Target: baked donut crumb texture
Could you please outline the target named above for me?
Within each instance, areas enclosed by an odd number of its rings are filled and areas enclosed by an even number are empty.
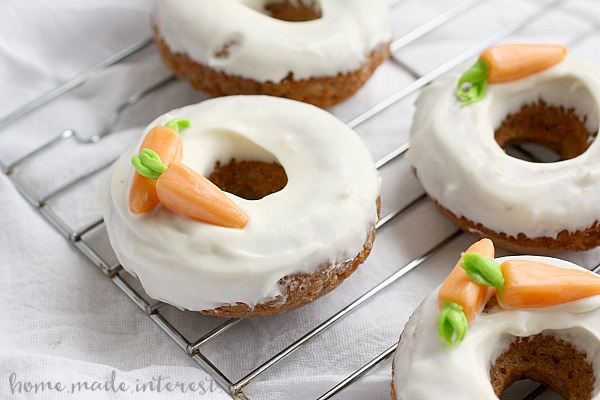
[[[216,163],[214,171],[207,178],[222,190],[231,193],[248,200],[257,200],[281,190],[286,186],[288,180],[285,171],[281,165],[277,163],[269,163],[257,161],[243,161],[237,162],[234,158],[228,163],[222,166],[220,162]]]
[[[309,303],[333,290],[355,271],[366,259],[371,251],[375,237],[375,226],[372,226],[369,234],[365,242],[363,249],[354,259],[334,265],[321,265],[313,274],[291,274],[280,279],[278,283],[283,294],[270,301],[252,306],[242,303],[222,306],[211,310],[202,310],[203,315],[222,316],[230,318],[242,318],[258,316],[268,316],[287,312]]]
[[[562,231],[555,237],[541,237],[529,238],[524,233],[520,233],[515,236],[510,236],[503,232],[496,232],[464,217],[459,217],[444,207],[436,201],[432,200],[440,212],[453,222],[464,231],[479,239],[484,238],[492,238],[495,244],[500,247],[516,253],[549,254],[564,250],[577,251],[584,251],[597,247],[600,243],[600,224],[596,220],[591,226],[584,230],[574,232]]]
[[[535,143],[549,148],[560,155],[560,160],[566,160],[577,157],[585,152],[596,137],[597,132],[590,132],[585,128],[586,118],[582,120],[575,114],[574,109],[547,105],[543,100],[537,103],[525,105],[517,113],[509,115],[505,118],[501,125],[495,132],[495,139],[501,148],[510,145],[517,145],[528,142]]]
[[[289,0],[271,0],[265,5],[265,9],[272,18],[290,22],[302,22],[314,20],[321,18],[322,13],[317,1],[298,2]]]
[[[193,61],[187,54],[179,53],[172,53],[158,31],[158,27],[154,25],[154,37],[163,61],[176,75],[189,81],[195,89],[216,97],[234,94],[247,95],[268,95],[292,99],[312,104],[321,108],[330,108],[355,94],[371,76],[377,67],[389,57],[389,42],[372,51],[365,63],[356,71],[341,73],[331,77],[317,77],[297,80],[291,71],[286,78],[278,82],[267,81],[263,82],[225,73]],[[222,49],[219,57],[227,57],[230,49]],[[235,42],[228,45],[234,48]]]
[[[498,397],[516,381],[527,379],[540,383],[561,395],[564,399],[575,400],[591,399],[595,381],[592,365],[587,358],[586,354],[579,351],[570,343],[549,334],[539,334],[528,337],[520,337],[511,342],[510,347],[496,359],[490,368],[490,379],[495,392]]]

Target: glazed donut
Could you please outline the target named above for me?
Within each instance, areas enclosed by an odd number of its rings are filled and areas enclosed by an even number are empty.
[[[498,399],[504,390],[518,380],[529,379],[542,383],[559,394],[565,399],[600,399],[600,389],[595,382],[600,373],[600,363],[598,357],[600,338],[600,296],[596,295],[551,306],[514,309],[506,309],[493,299],[489,301],[483,312],[470,323],[462,341],[450,347],[441,339],[436,328],[440,311],[438,295],[442,287],[438,287],[434,292],[427,296],[410,318],[403,331],[393,361],[392,398],[396,400],[421,399],[439,400],[446,399],[477,400]],[[497,259],[498,264],[508,261],[542,263],[561,268],[581,271],[597,284],[600,280],[596,274],[568,262],[554,258],[537,256],[513,256]],[[568,290],[577,291],[577,284],[572,284]]]
[[[183,153],[181,163],[212,180],[248,217],[244,228],[236,229],[197,221],[178,214],[161,205],[149,213],[135,214],[128,209],[129,189],[135,172],[130,161],[143,139],[119,159],[101,192],[106,227],[112,247],[123,267],[138,278],[149,296],[182,308],[219,316],[244,317],[282,313],[309,302],[335,288],[365,260],[372,246],[378,214],[380,180],[368,150],[353,131],[330,114],[314,106],[291,100],[265,96],[228,96],[177,109],[159,117],[148,126],[145,132],[176,117],[188,120],[191,126],[182,131]]]
[[[388,56],[391,37],[391,16],[385,0],[366,1],[361,0],[249,0],[157,0],[153,18],[155,40],[165,64],[178,75],[190,81],[195,88],[214,96],[238,94],[264,94],[300,100],[325,108],[341,102],[356,92]]]
[[[597,201],[600,195],[600,143],[595,139],[599,128],[600,106],[600,66],[568,56],[563,61],[549,68],[522,78],[502,83],[489,84],[483,98],[473,104],[462,105],[455,93],[461,75],[453,73],[439,79],[423,90],[416,103],[416,111],[411,131],[408,159],[425,191],[444,214],[466,231],[477,237],[491,237],[498,246],[517,252],[545,252],[555,250],[585,250],[600,245],[600,208]],[[506,153],[503,147],[508,144],[518,144],[525,142],[538,143],[556,151],[562,159],[558,162],[538,163],[516,158]]]

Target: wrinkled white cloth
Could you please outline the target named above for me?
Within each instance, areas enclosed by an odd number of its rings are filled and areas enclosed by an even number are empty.
[[[225,399],[229,398],[180,348],[26,201],[6,173],[0,175],[0,398],[31,399]],[[0,4],[0,119],[135,41],[149,37],[151,3],[146,0],[3,0]],[[463,234],[449,243],[419,267],[385,289],[292,354],[252,381],[243,391],[251,399],[312,399],[320,396],[395,343],[408,317],[423,297],[439,283],[473,239]],[[281,316],[243,321],[202,348],[203,354],[234,383],[414,259],[427,252],[456,229],[425,199],[380,229],[371,257],[353,276],[332,293],[303,308]],[[106,69],[86,83],[36,111],[0,128],[0,163],[5,167],[70,128],[85,140],[103,129],[115,108],[134,93],[169,75],[152,45]],[[395,53],[407,70],[391,60],[385,63],[363,89],[350,100],[330,110],[345,122],[413,82],[411,71],[422,76],[489,36],[531,14],[550,1],[487,0]],[[112,155],[132,141],[146,123],[167,110],[207,98],[191,90],[187,82],[177,81],[144,98],[120,116],[111,134],[97,144],[77,144],[75,140],[65,140],[15,168],[12,175],[37,199],[43,199],[60,185]],[[600,8],[595,0],[564,2],[501,40],[572,43],[572,53],[600,61],[600,32],[592,30],[600,24]],[[412,94],[356,129],[377,160],[407,140],[416,94]],[[49,200],[46,207],[75,232],[101,216],[93,195],[104,170]],[[383,167],[382,215],[415,200],[422,192],[402,157]],[[462,2],[458,0],[402,0],[394,4],[395,37],[399,37]],[[389,399],[391,364],[389,358],[335,397],[342,399]],[[178,310],[167,306],[159,311],[192,342],[223,321]],[[565,253],[556,255],[593,268],[600,260],[598,250],[579,254]],[[102,232],[84,238],[110,262],[114,261]]]

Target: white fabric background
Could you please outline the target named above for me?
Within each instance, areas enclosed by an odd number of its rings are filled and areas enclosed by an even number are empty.
[[[96,399],[229,398],[224,393],[117,393],[102,391],[68,394],[47,390],[42,393],[12,393],[11,374],[20,382],[80,382],[109,381],[114,370],[117,382],[132,386],[162,377],[167,381],[187,383],[203,381],[207,377],[171,340],[25,201],[4,173],[0,176],[0,398],[35,399],[91,398]],[[136,40],[150,35],[150,3],[146,0],[3,0],[0,4],[0,117],[10,112]],[[444,278],[460,252],[474,240],[463,234],[426,263],[394,284],[250,384],[245,391],[252,399],[314,399],[395,343],[408,316],[424,296]],[[232,379],[239,379],[411,260],[418,257],[454,230],[427,201],[423,201],[380,230],[372,256],[349,280],[331,294],[302,309],[281,316],[244,321],[205,348],[205,354]],[[6,165],[69,127],[87,138],[103,127],[114,108],[134,92],[167,75],[152,46],[101,73],[98,77],[42,108],[0,130],[0,163]],[[185,82],[177,82],[138,103],[117,123],[116,132],[97,145],[78,145],[69,140],[16,170],[15,175],[41,196],[129,143],[145,123],[169,109],[207,98],[192,91]],[[422,75],[492,33],[534,11],[546,1],[490,0],[397,53],[404,63]],[[567,43],[600,24],[600,2],[590,0],[566,2],[504,40]],[[407,140],[414,94],[357,129],[376,160]],[[389,60],[356,96],[331,111],[345,122],[411,82],[413,77]],[[74,230],[82,227],[100,215],[93,194],[102,173],[48,203]],[[422,192],[402,158],[383,168],[382,214],[408,203]],[[393,8],[397,38],[460,2],[455,0],[402,0]],[[391,363],[388,359],[335,398],[345,399],[388,399]],[[162,311],[193,341],[221,321],[166,308]],[[600,61],[598,30],[571,48],[574,54]],[[565,253],[557,255],[591,268],[600,261],[598,250],[580,254]],[[110,260],[110,252],[102,238],[98,240]]]

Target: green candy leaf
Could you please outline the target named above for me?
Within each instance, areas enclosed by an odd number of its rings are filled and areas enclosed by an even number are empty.
[[[142,163],[139,156],[137,155],[133,155],[131,161],[132,163],[135,168],[139,174],[143,176],[154,180],[158,179],[158,175],[153,171],[149,168],[145,167]]]
[[[487,88],[487,81],[489,70],[488,64],[480,58],[473,66],[462,75],[458,83],[456,95],[463,106],[471,104],[481,100],[484,96]]]
[[[454,302],[446,301],[443,305],[437,320],[437,324],[438,334],[441,340],[449,346],[454,347],[463,341],[468,329],[468,320],[463,310],[462,306]]]
[[[460,265],[466,272],[469,278],[480,285],[491,286],[496,287],[501,293],[504,285],[504,279],[501,270],[500,265],[493,260],[482,256],[476,253],[462,253],[461,255],[464,261]]]
[[[167,122],[164,126],[165,126],[179,132],[184,129],[189,127],[191,124],[189,120],[188,119],[180,118],[174,118]]]
[[[157,153],[150,149],[144,147],[139,155],[134,155],[131,160],[132,163],[140,175],[152,179],[157,180],[160,175],[165,172],[167,168],[162,162],[161,158]]]
[[[154,171],[159,174],[163,173],[167,168],[162,162],[161,158],[157,153],[150,149],[145,148],[140,152],[139,157],[142,165]]]

